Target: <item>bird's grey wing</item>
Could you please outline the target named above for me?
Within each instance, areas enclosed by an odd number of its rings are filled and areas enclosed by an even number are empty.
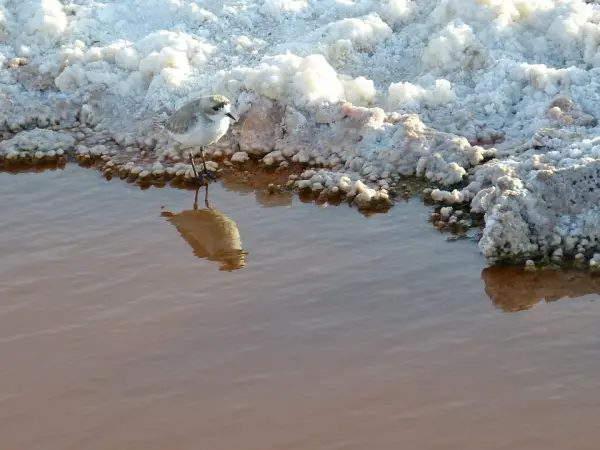
[[[174,133],[181,134],[188,132],[195,124],[198,118],[200,111],[200,105],[198,101],[193,101],[188,103],[175,112],[166,123],[165,126],[168,130]]]

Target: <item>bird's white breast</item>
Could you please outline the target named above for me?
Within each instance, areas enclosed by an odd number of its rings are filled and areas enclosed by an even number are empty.
[[[210,120],[200,121],[186,134],[173,134],[175,139],[185,146],[207,146],[219,140],[228,130],[230,123],[229,118],[225,117],[224,118],[216,122]]]

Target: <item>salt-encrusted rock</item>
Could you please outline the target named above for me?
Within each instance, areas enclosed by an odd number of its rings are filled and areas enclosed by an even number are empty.
[[[360,208],[367,209],[371,209],[388,208],[392,206],[392,203],[387,192],[388,191],[370,188],[360,181],[356,181],[353,185],[348,195],[352,200],[352,204],[353,204]]]
[[[439,203],[456,204],[463,203],[467,200],[472,197],[472,194],[467,190],[458,191],[457,188],[451,191],[437,189],[429,190],[429,194],[432,200]]]
[[[264,98],[260,98],[253,101],[247,113],[241,118],[242,124],[237,134],[237,139],[240,150],[249,154],[262,155],[271,152],[274,148],[276,140],[282,137],[282,129],[280,125],[283,115],[283,111],[282,106]]]
[[[450,217],[453,211],[453,208],[451,207],[442,207],[440,210],[440,215],[443,220],[448,220]]]
[[[36,128],[29,131],[23,131],[15,135],[13,138],[0,142],[0,154],[8,155],[15,152],[24,153],[30,157],[39,152],[45,154],[52,151],[56,152],[62,150],[63,153],[72,151],[75,145],[76,141],[69,133],[62,133],[50,130]]]
[[[573,166],[561,169],[534,171],[522,182],[515,171],[496,178],[493,186],[483,190],[472,201],[473,210],[485,213],[485,227],[478,247],[487,258],[520,258],[537,255],[549,255],[558,249],[567,248],[574,249],[574,243],[567,243],[574,238],[578,240],[585,239],[597,246],[600,241],[600,161],[590,161],[585,165]]]
[[[555,125],[562,126],[571,126],[575,125],[580,126],[595,126],[597,122],[593,116],[586,114],[578,104],[575,104],[571,98],[565,95],[561,95],[554,99],[549,108],[545,116],[555,123]]]
[[[233,154],[231,158],[231,162],[238,163],[243,163],[249,160],[249,155],[245,152],[237,152]]]

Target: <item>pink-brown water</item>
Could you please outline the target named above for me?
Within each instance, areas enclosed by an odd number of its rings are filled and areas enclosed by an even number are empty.
[[[486,268],[474,241],[449,242],[425,221],[429,210],[416,199],[395,207],[389,214],[366,218],[346,206],[323,208],[287,197],[271,198],[240,185],[210,186],[210,204],[237,223],[246,256],[246,267],[232,271],[220,270],[221,262],[200,257],[163,213],[191,209],[195,193],[168,188],[143,191],[119,181],[105,182],[96,172],[69,165],[61,171],[0,176],[0,449],[5,450],[435,450],[586,450],[600,447],[600,328],[599,279],[578,273],[525,274],[519,270]]]

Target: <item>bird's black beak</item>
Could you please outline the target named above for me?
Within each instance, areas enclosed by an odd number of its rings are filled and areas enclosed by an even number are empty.
[[[237,121],[237,120],[232,114],[228,112],[227,114],[226,112],[226,116],[230,117],[232,120]]]

